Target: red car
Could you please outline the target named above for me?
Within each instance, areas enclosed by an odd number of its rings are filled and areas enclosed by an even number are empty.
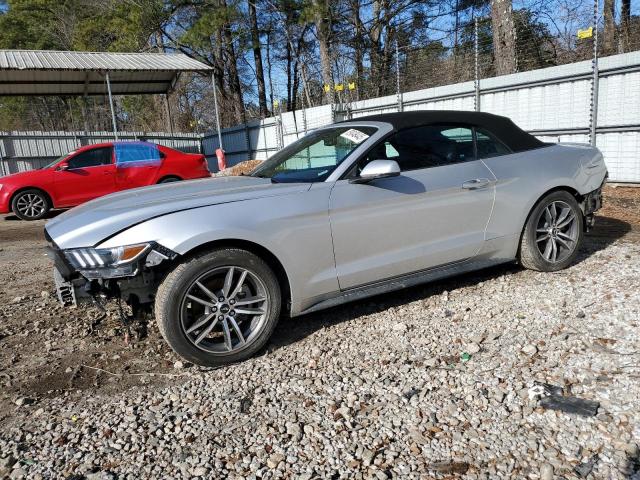
[[[210,173],[204,154],[188,154],[165,147],[145,142],[115,142],[92,145],[80,148],[56,160],[42,169],[18,173],[0,178],[0,213],[8,213],[12,211],[22,220],[34,220],[42,218],[51,208],[68,208],[107,194],[123,190],[155,184],[190,179],[209,177]]]

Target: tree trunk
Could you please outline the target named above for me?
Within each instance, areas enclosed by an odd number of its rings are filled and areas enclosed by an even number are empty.
[[[270,28],[267,32],[266,54],[267,68],[267,74],[269,85],[270,105],[274,110],[273,111],[275,115],[274,97],[273,86],[272,73],[271,54],[270,50],[271,40],[271,36],[272,32]]]
[[[314,14],[314,20],[319,46],[321,69],[323,84],[329,86],[329,91],[325,93],[325,98],[328,103],[333,103],[334,99],[333,82],[330,51],[331,35],[332,29],[330,19],[329,5],[328,0],[316,0],[314,4],[315,9]]]
[[[360,16],[360,0],[354,0],[352,3],[352,10],[354,30],[354,38],[353,36],[356,73],[356,90],[357,100],[359,100],[359,90],[360,84],[363,80],[364,73],[363,58],[364,54],[363,41],[364,28]]]
[[[621,19],[619,39],[619,49],[621,53],[625,52],[630,51],[630,36],[631,20],[630,16],[631,10],[631,0],[621,0]]]
[[[615,0],[604,0],[604,9],[603,13],[604,17],[603,51],[606,54],[610,54],[614,52],[615,46]]]
[[[229,87],[233,102],[232,109],[234,113],[234,118],[235,123],[241,123],[244,118],[244,105],[240,81],[237,66],[237,60],[230,23],[227,22],[223,29],[226,57],[226,65],[229,77]]]
[[[256,77],[258,90],[259,111],[261,117],[266,117],[268,113],[266,98],[266,93],[262,59],[260,41],[260,36],[258,26],[256,10],[255,4],[253,0],[248,0],[248,7],[250,19],[250,23],[252,47],[254,57]]]
[[[494,55],[496,75],[502,75],[515,73],[517,69],[516,51],[515,30],[511,0],[491,0],[491,12],[493,36]]]
[[[286,80],[287,100],[286,111],[290,111],[291,100],[292,70],[292,54],[290,42],[286,41],[286,48],[285,52],[286,64]]]

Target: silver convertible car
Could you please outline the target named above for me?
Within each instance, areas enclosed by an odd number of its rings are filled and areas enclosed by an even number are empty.
[[[45,229],[55,267],[54,273],[60,300],[68,305],[84,299],[118,298],[127,302],[135,313],[152,309],[164,338],[179,355],[193,363],[210,366],[246,359],[266,344],[281,315],[298,316],[345,302],[515,260],[527,268],[549,272],[567,267],[575,259],[585,231],[593,224],[595,211],[601,207],[601,188],[608,174],[600,151],[587,145],[546,144],[527,134],[506,118],[485,113],[454,111],[416,111],[364,117],[317,129],[273,155],[247,176],[215,178],[148,187],[109,195],[77,207],[49,221]]]

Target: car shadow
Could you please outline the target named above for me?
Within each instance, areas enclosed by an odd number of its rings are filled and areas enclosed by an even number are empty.
[[[54,218],[64,212],[65,210],[59,209],[61,210],[52,210],[48,212],[47,213],[41,220],[46,220]],[[13,214],[7,214],[4,218],[5,221],[25,221]]]
[[[375,296],[295,318],[283,317],[270,340],[266,350],[273,351],[301,340],[318,330],[366,315],[376,314],[395,307],[441,294],[445,291],[452,291],[494,279],[504,275],[521,271],[522,267],[514,262],[501,265],[445,279]],[[582,262],[597,252],[604,249],[631,231],[631,226],[626,222],[611,217],[598,217],[594,228],[586,234],[583,245],[574,264]]]
[[[603,216],[596,216],[596,222],[594,227],[588,232],[585,235],[584,241],[577,258],[575,264],[580,263],[595,253],[606,248],[613,243],[622,238],[632,231],[632,227],[629,223],[619,219]]]

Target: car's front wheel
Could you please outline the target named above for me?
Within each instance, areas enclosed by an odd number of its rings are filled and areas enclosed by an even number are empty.
[[[583,239],[583,214],[575,197],[566,191],[556,191],[542,198],[533,209],[526,223],[521,240],[519,258],[521,264],[526,268],[541,271],[555,271],[568,267],[575,259]]]
[[[41,190],[35,189],[27,189],[16,194],[11,203],[12,210],[16,216],[23,220],[37,220],[42,218],[47,214],[50,209],[49,201],[45,194]]]
[[[252,356],[265,345],[274,330],[280,314],[281,302],[280,288],[275,274],[263,260],[248,251],[232,248],[224,248],[198,255],[178,265],[166,278],[159,288],[155,305],[156,319],[163,337],[177,354],[189,361],[202,366],[215,366],[240,361]]]

